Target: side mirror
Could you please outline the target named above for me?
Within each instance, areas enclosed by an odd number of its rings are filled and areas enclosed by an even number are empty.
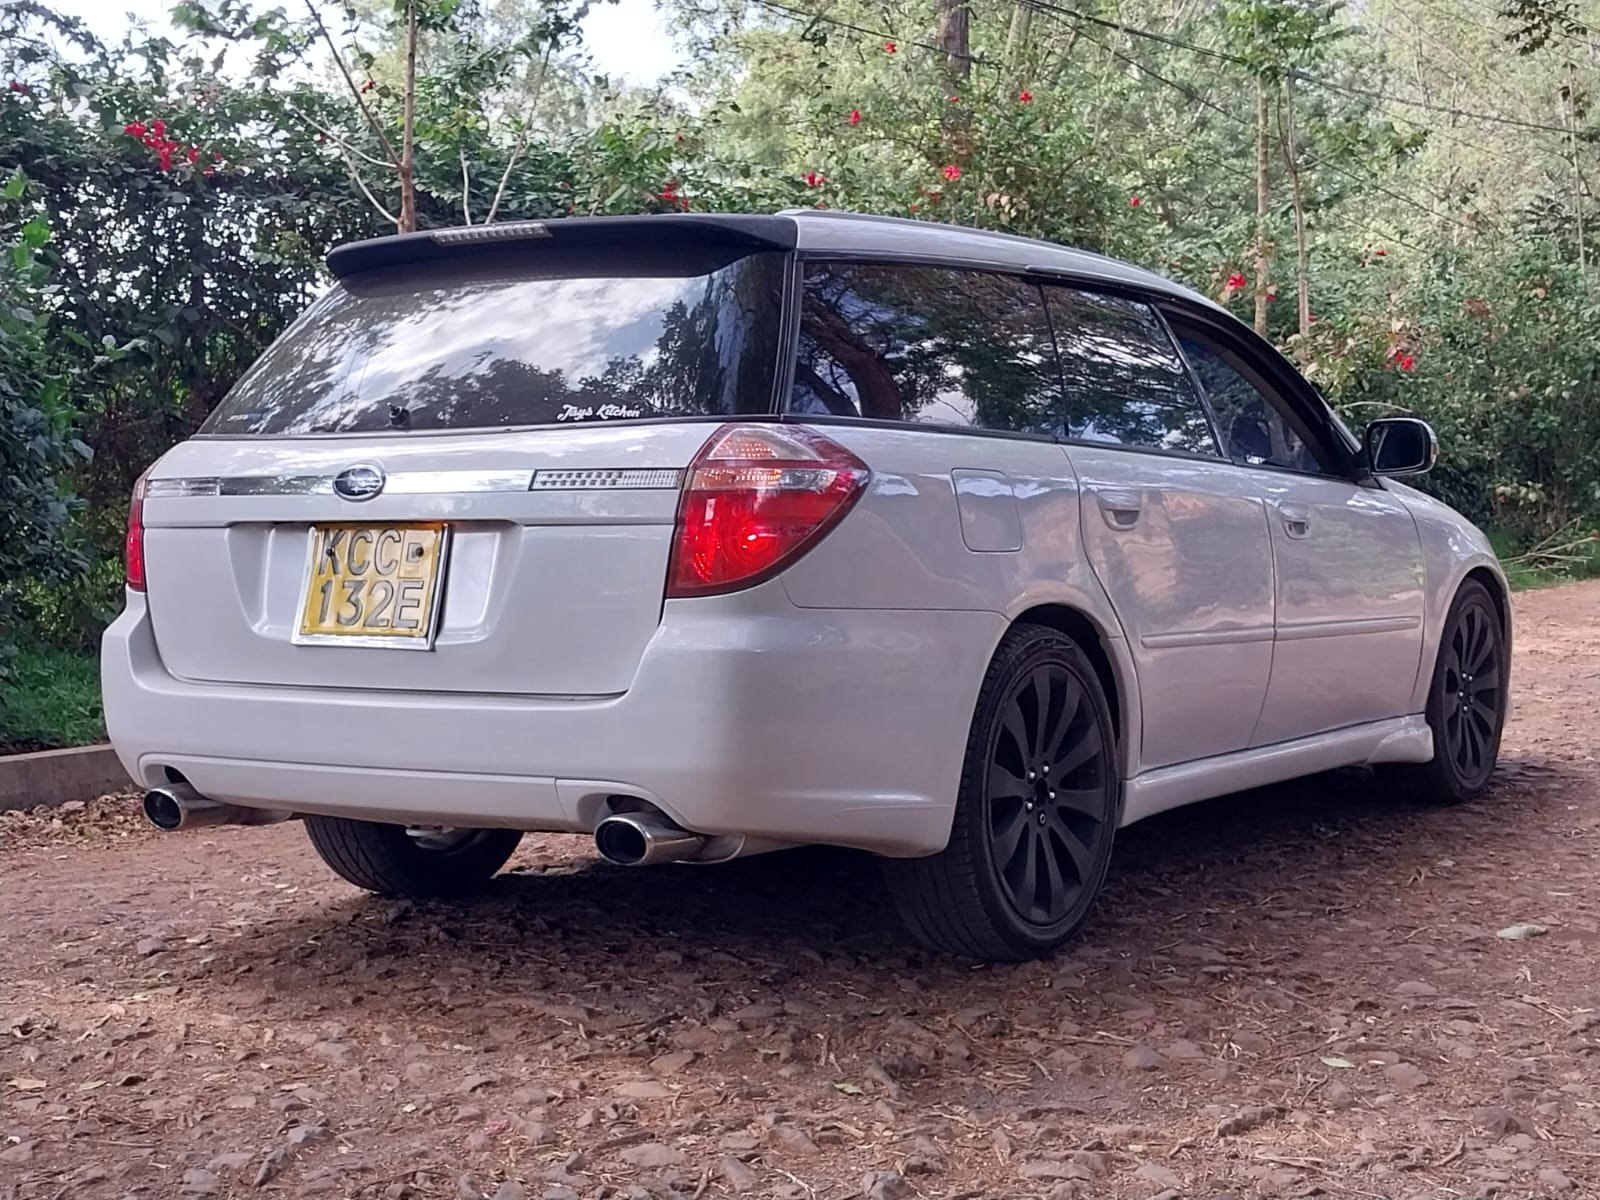
[[[1427,472],[1435,465],[1438,451],[1437,438],[1431,426],[1421,419],[1410,417],[1376,419],[1365,428],[1364,447],[1366,464],[1373,475],[1383,477],[1419,474]]]

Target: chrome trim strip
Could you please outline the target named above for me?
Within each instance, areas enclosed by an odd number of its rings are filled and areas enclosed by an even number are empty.
[[[677,490],[684,474],[679,468],[600,468],[596,469],[484,470],[475,469],[398,471],[388,476],[382,494],[410,496],[541,491]],[[335,475],[294,474],[152,479],[146,486],[146,499],[171,499],[189,497],[213,497],[337,495],[334,486]]]
[[[1271,642],[1274,637],[1274,629],[1270,626],[1216,630],[1187,631],[1144,635],[1140,637],[1140,645],[1148,649]]]
[[[1276,635],[1278,641],[1287,641],[1358,635],[1367,635],[1414,630],[1422,626],[1421,616],[1397,616],[1309,622],[1279,626]]]

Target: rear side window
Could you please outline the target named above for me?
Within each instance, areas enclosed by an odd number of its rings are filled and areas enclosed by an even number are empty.
[[[1184,365],[1163,324],[1149,306],[1130,299],[1051,285],[1045,289],[1066,391],[1068,436],[1074,439],[1216,456],[1220,453],[1204,406],[1190,384]]]
[[[901,265],[813,262],[805,264],[801,300],[799,347],[789,411],[1025,433],[1059,434],[1061,430],[1060,383],[1040,291],[1035,285],[1002,275],[945,268]]]
[[[353,275],[319,299],[240,380],[201,430],[210,434],[289,435],[409,429],[462,429],[770,412],[781,319],[784,255],[764,252],[733,260],[723,251],[683,254],[591,254],[498,272],[402,269]]]

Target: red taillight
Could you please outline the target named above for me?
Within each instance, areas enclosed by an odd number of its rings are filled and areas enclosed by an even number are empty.
[[[848,513],[871,477],[868,468],[845,448],[810,429],[793,425],[725,425],[707,442],[690,465],[681,500],[666,592],[669,599],[735,591],[765,580],[792,563]]]
[[[143,592],[146,586],[145,577],[143,508],[145,492],[145,477],[141,475],[135,484],[129,507],[125,545],[125,581],[128,588]]]

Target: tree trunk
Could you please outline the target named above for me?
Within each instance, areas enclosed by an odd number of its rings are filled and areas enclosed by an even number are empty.
[[[937,31],[937,41],[947,57],[947,68],[950,79],[957,83],[963,82],[969,77],[971,66],[970,43],[970,10],[964,0],[939,0]]]
[[[1258,333],[1265,335],[1267,328],[1267,300],[1269,259],[1267,237],[1267,224],[1270,199],[1268,165],[1268,107],[1266,82],[1263,76],[1258,75],[1256,80],[1257,120],[1257,161],[1256,165],[1257,201],[1257,222],[1255,256],[1254,302],[1254,327]]]
[[[1577,245],[1580,272],[1587,284],[1587,256],[1584,206],[1585,202],[1585,181],[1581,169],[1577,137],[1576,90],[1575,75],[1569,63],[1564,109],[1568,122],[1571,161],[1574,177],[1574,191]]]
[[[1297,248],[1297,265],[1296,270],[1299,331],[1303,337],[1309,333],[1310,315],[1308,261],[1306,226],[1300,171],[1297,154],[1292,76],[1285,76],[1283,83],[1284,101],[1282,128],[1286,161],[1292,184]]]
[[[1027,0],[1021,0],[1014,8],[1008,34],[1005,51],[1005,68],[1013,83],[1018,80],[1023,58],[1026,54],[1030,38],[1033,15],[1033,9]]]
[[[416,197],[414,174],[414,125],[416,90],[416,65],[418,34],[416,0],[407,0],[406,64],[401,158],[398,171],[401,194],[401,203],[397,226],[400,233],[415,232],[417,228]]]

